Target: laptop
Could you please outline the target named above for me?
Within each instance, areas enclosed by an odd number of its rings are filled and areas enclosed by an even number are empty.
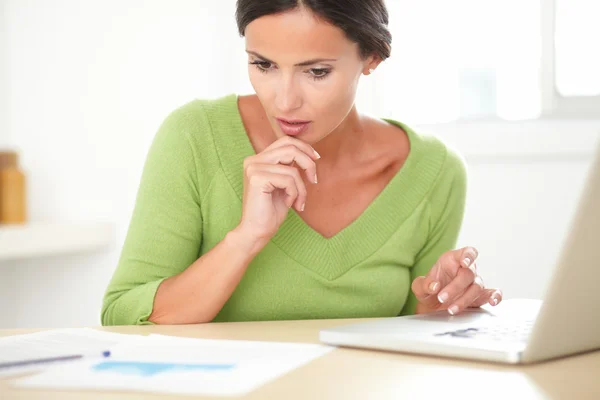
[[[442,311],[425,314],[377,319],[321,330],[319,336],[321,343],[337,346],[391,351],[514,364],[528,364],[600,349],[600,145],[588,173],[587,180],[542,300],[519,299],[505,300],[498,306],[468,309],[454,316]]]

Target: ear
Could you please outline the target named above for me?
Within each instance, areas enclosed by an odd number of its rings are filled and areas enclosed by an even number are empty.
[[[369,75],[373,73],[374,71],[382,61],[381,57],[377,55],[373,54],[368,57],[367,58],[364,62],[363,74],[365,75]]]

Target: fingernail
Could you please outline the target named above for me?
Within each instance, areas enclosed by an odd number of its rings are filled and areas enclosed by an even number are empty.
[[[314,182],[316,185],[318,182],[317,176],[315,173]]]
[[[472,271],[475,276],[477,276],[477,270],[476,265],[475,263],[471,265],[467,268]]]
[[[499,301],[497,297],[492,297],[490,300],[492,306],[496,306],[497,305]]]
[[[439,283],[437,282],[431,282],[429,286],[429,290],[431,293],[435,293],[439,285]]]
[[[305,203],[303,203],[301,207],[300,211],[303,212],[305,208]]]
[[[448,312],[452,315],[454,315],[458,313],[459,309],[459,307],[455,305],[451,307],[448,310]]]
[[[317,159],[320,159],[321,157],[317,151],[313,149],[314,154]]]
[[[464,264],[468,267],[471,263],[471,259],[468,257],[464,259]]]
[[[449,296],[447,292],[443,292],[438,295],[438,299],[440,303],[443,303],[448,300]]]

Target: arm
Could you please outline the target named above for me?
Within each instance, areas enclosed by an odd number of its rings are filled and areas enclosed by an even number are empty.
[[[255,240],[249,240],[247,235],[242,232],[237,228],[227,234],[225,238],[211,250],[202,256],[183,272],[164,281],[158,288],[154,302],[154,309],[148,320],[154,323],[161,324],[186,324],[210,322],[218,313],[232,294],[243,276],[249,264],[266,243]]]
[[[244,163],[245,189],[241,223],[226,235],[224,239],[211,250],[199,257],[202,240],[202,222],[201,201],[203,188],[210,184],[210,172],[198,168],[199,160],[189,142],[190,128],[197,135],[206,135],[210,125],[195,112],[197,122],[182,111],[178,111],[169,117],[161,127],[150,150],[144,170],[132,219],[118,266],[106,292],[102,312],[102,322],[106,325],[147,324],[180,324],[209,322],[216,316],[241,280],[248,265],[276,232],[292,205],[300,210],[306,198],[306,189],[299,172],[301,168],[311,181],[317,181],[315,160],[320,157],[309,144],[288,137],[277,140],[261,153],[247,158]],[[288,166],[293,161],[297,161],[299,168]]]
[[[261,243],[246,240],[242,232],[232,232],[211,251],[198,258],[202,239],[202,227],[200,173],[188,135],[191,128],[198,134],[207,134],[201,121],[194,121],[183,111],[178,110],[167,118],[160,128],[149,151],[142,176],[134,210],[118,265],[105,294],[102,311],[102,324],[107,325],[119,325],[165,323],[187,323],[210,321],[221,308],[241,278],[248,264],[260,248]]]
[[[431,222],[432,228],[427,242],[416,257],[416,261],[411,270],[411,283],[417,277],[426,275],[443,253],[455,248],[461,228],[464,215],[467,189],[467,173],[464,161],[455,153],[448,149],[447,157],[436,183],[428,199],[431,212]],[[400,315],[408,315],[434,311],[425,308],[418,302],[414,293],[410,291],[407,301]]]

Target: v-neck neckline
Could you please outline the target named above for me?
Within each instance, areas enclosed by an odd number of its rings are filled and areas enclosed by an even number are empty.
[[[294,209],[291,209],[278,231],[272,238],[271,242],[296,261],[327,279],[335,279],[352,267],[371,255],[387,241],[421,202],[429,189],[430,184],[414,184],[419,181],[423,183],[434,180],[441,166],[437,163],[424,162],[427,158],[421,138],[411,129],[404,124],[394,120],[382,119],[401,128],[407,133],[410,144],[410,151],[403,165],[382,190],[361,213],[357,218],[333,236],[328,238],[316,231],[301,218]],[[243,198],[243,163],[245,158],[256,154],[244,125],[238,104],[238,94],[232,94],[217,100],[222,104],[214,104],[221,110],[225,109],[232,119],[228,121],[226,128],[232,130],[226,135],[214,135],[215,146],[225,174],[241,202]]]

